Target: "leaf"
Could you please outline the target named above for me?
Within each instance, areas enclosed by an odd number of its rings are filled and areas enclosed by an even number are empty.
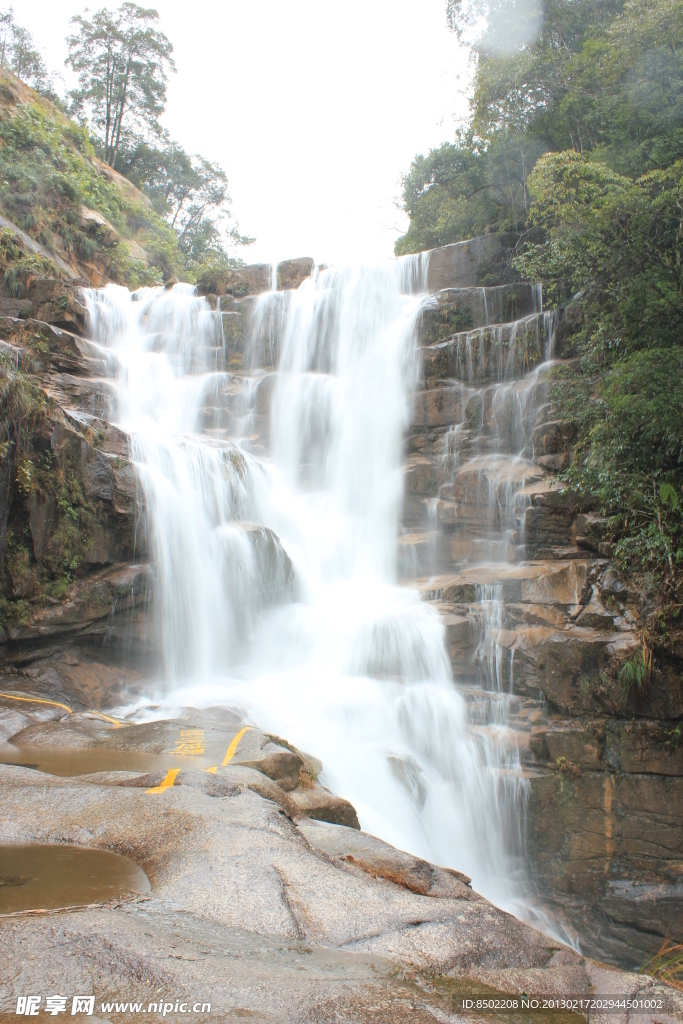
[[[678,496],[674,487],[669,483],[662,483],[659,490],[660,498],[662,504],[669,504],[674,511],[678,506]]]

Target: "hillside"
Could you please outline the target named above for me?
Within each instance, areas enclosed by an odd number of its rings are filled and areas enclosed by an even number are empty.
[[[87,131],[9,73],[0,68],[0,213],[2,217],[0,243],[2,312],[18,312],[17,302],[32,300],[37,276],[67,283],[78,279],[96,287],[108,279],[131,287],[162,282],[176,272],[180,264],[175,234],[153,210],[150,201],[133,185],[97,157]]]

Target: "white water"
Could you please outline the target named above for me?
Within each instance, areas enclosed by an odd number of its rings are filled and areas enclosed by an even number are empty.
[[[469,724],[464,700],[453,681],[438,613],[396,579],[397,536],[403,491],[402,442],[419,367],[414,327],[423,302],[424,267],[417,257],[378,266],[324,270],[285,298],[272,292],[256,300],[248,356],[257,382],[274,350],[280,367],[272,389],[266,458],[248,453],[264,449],[267,424],[243,413],[254,382],[235,380],[219,370],[224,348],[219,318],[185,286],[130,293],[114,286],[88,295],[93,337],[116,357],[119,391],[116,421],[128,433],[145,495],[157,578],[156,596],[165,678],[150,686],[149,700],[165,707],[222,703],[242,706],[256,725],[280,734],[324,762],[324,782],[355,805],[363,828],[428,860],[467,872],[476,888],[498,904],[519,910],[515,873],[522,840],[524,784],[518,772],[515,745],[502,737],[505,726],[488,729]],[[229,405],[234,391],[242,396],[228,428],[249,438],[198,431],[207,399]]]

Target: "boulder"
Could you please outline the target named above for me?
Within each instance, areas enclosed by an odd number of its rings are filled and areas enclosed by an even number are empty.
[[[115,245],[119,239],[119,235],[117,231],[104,216],[95,210],[89,208],[81,204],[80,219],[79,226],[87,233],[98,238],[101,243],[108,247]]]
[[[576,516],[575,529],[575,537],[578,547],[598,553],[601,542],[603,542],[609,521],[607,517],[591,513],[582,513]]]
[[[340,797],[336,796],[317,784],[310,788],[292,790],[289,795],[294,801],[302,814],[306,817],[359,830],[360,826],[355,809],[351,803]]]
[[[305,257],[287,260],[279,263],[276,270],[278,290],[288,290],[297,289],[304,280],[311,276],[314,264],[313,258]]]
[[[205,272],[197,282],[197,292],[201,295],[213,294],[219,297],[227,295],[237,298],[252,295],[257,295],[270,290],[272,286],[272,269],[270,264],[257,264],[236,268],[218,268]]]

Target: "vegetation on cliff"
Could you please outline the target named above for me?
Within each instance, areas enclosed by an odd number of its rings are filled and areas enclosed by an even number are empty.
[[[89,277],[111,278],[134,287],[144,283],[154,283],[179,270],[181,262],[175,235],[145,200],[144,196],[98,160],[87,130],[72,121],[47,100],[28,90],[5,72],[0,72],[0,212],[49,251],[62,257]]]
[[[396,253],[411,252],[489,232],[503,236],[508,246],[507,273],[543,282],[546,299],[567,307],[560,333],[563,355],[574,359],[558,369],[554,398],[563,414],[578,421],[579,431],[574,461],[565,476],[609,516],[608,536],[625,568],[655,570],[674,582],[683,564],[683,278],[681,274],[681,208],[683,200],[683,4],[674,0],[546,0],[528,39],[512,30],[523,13],[521,0],[448,0],[447,13],[454,32],[472,44],[475,67],[470,116],[453,142],[416,159],[404,180],[404,203],[411,220],[408,232],[396,244]]]
[[[74,32],[69,38],[69,63],[79,77],[68,106],[55,95],[45,67],[27,31],[16,24],[11,12],[0,16],[0,211],[15,225],[57,258],[53,274],[61,277],[60,258],[93,283],[111,279],[132,287],[160,282],[174,275],[192,280],[208,268],[241,265],[225,248],[226,234],[234,244],[249,244],[230,217],[226,175],[217,165],[187,153],[169,138],[158,121],[165,107],[167,75],[173,68],[171,43],[156,29],[157,13],[125,2],[118,11],[99,10],[90,18],[73,18]],[[30,89],[18,77],[23,76],[37,91]]]

